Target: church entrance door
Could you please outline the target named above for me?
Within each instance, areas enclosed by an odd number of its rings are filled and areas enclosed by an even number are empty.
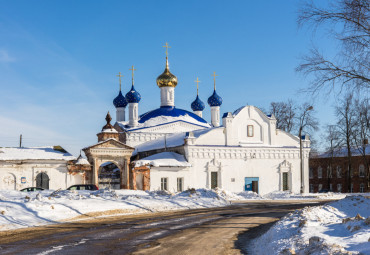
[[[259,191],[259,178],[257,177],[246,177],[245,180],[245,191],[252,191],[256,193],[260,192]]]
[[[49,189],[49,180],[50,180],[47,174],[43,172],[41,173],[39,173],[36,177],[36,187],[45,189]]]
[[[217,187],[218,187],[218,173],[216,172],[211,172],[211,189],[213,189]]]
[[[99,187],[100,189],[104,188],[115,189],[120,189],[121,177],[121,173],[120,169],[113,163],[111,162],[106,162],[99,167],[98,178]]]

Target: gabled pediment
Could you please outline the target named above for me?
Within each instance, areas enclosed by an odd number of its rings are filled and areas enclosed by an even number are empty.
[[[128,132],[138,132],[157,133],[178,133],[191,131],[201,129],[207,128],[207,127],[188,122],[180,120],[172,122],[161,124],[156,126],[141,128],[131,130]]]
[[[113,148],[130,150],[134,151],[134,148],[114,139],[110,139],[103,141],[91,146],[87,147],[83,149],[84,151],[90,149],[94,149],[103,148],[101,149],[108,148]]]

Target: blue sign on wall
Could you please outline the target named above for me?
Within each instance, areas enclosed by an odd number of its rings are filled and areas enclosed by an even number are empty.
[[[26,177],[21,177],[21,182],[22,184],[26,183]]]

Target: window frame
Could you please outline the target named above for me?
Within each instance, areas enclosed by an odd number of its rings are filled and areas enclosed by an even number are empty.
[[[177,192],[181,192],[184,191],[184,178],[182,177],[177,177]],[[181,182],[180,185],[181,186],[179,190],[179,181]]]
[[[254,126],[252,125],[247,125],[247,137],[254,137]]]
[[[360,164],[359,167],[359,177],[363,178],[364,176],[365,178],[365,166],[362,164]]]
[[[341,166],[337,166],[336,169],[337,178],[342,178],[342,170]]]
[[[161,177],[161,190],[164,191],[168,191],[168,177]]]
[[[318,169],[318,178],[321,179],[322,179],[323,174],[323,170],[321,166],[319,166]]]

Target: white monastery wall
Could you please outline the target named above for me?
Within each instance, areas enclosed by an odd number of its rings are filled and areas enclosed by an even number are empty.
[[[183,178],[183,190],[193,187],[191,183],[191,178],[189,178],[190,175],[189,168],[175,167],[151,167],[150,172],[150,190],[161,190],[161,178],[167,178],[168,191],[175,192],[177,192],[177,178]]]
[[[10,163],[0,163],[0,189],[15,190],[19,190],[28,187],[36,187],[36,177],[39,173],[43,172],[47,174],[49,178],[49,189],[65,189],[72,185],[77,184],[83,183],[83,176],[79,174],[72,175],[68,173],[68,171],[65,161],[64,163],[42,162],[44,163],[32,162],[26,162],[22,161],[22,163],[18,162]],[[22,177],[24,177],[23,180],[24,183],[22,183]]]

